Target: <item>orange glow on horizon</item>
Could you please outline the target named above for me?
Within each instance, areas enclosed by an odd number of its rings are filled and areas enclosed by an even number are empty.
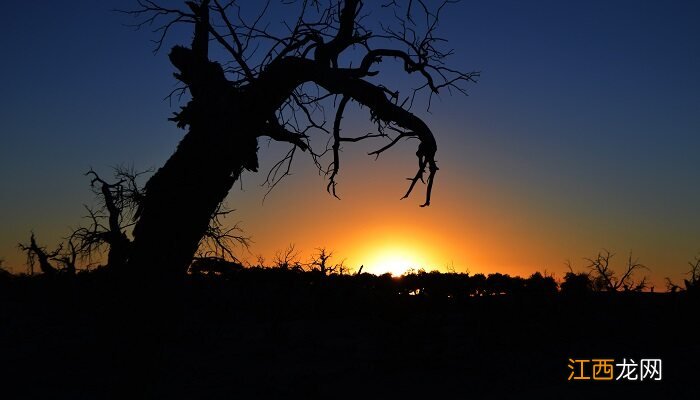
[[[402,275],[411,269],[427,268],[423,256],[413,249],[399,245],[380,247],[372,253],[368,254],[367,271],[378,275],[388,273],[394,276],[398,276]]]

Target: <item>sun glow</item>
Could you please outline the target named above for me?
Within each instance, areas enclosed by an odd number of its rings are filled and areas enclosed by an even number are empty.
[[[417,269],[423,267],[421,257],[409,249],[399,248],[384,248],[376,252],[368,266],[371,268],[371,272],[378,274],[389,273],[393,276],[399,276],[404,274],[408,269]]]

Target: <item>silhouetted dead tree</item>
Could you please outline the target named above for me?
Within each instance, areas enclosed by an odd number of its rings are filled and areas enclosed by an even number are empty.
[[[276,252],[273,262],[274,263],[273,267],[284,269],[291,269],[299,271],[302,271],[303,269],[299,260],[299,252],[295,248],[295,244],[290,244],[286,249],[282,250]]]
[[[140,0],[138,9],[123,12],[136,18],[136,27],[157,26],[156,51],[162,47],[168,32],[178,24],[193,24],[194,37],[190,48],[174,46],[168,56],[178,71],[175,76],[184,85],[172,93],[181,95],[187,91],[192,99],[172,119],[179,127],[189,129],[175,152],[147,183],[144,198],[140,205],[128,264],[158,276],[183,274],[187,268],[219,205],[244,170],[258,171],[258,139],[262,137],[291,144],[289,152],[268,173],[267,182],[272,189],[288,174],[297,149],[310,155],[317,167],[329,177],[328,191],[335,196],[343,144],[384,137],[387,143],[369,154],[378,156],[405,139],[417,139],[417,170],[410,178],[403,199],[410,195],[419,180],[427,185],[423,207],[430,204],[434,178],[438,169],[435,156],[437,149],[435,137],[424,121],[409,111],[417,93],[426,90],[429,105],[433,95],[443,91],[464,93],[464,85],[479,76],[477,72],[465,73],[448,67],[444,62],[452,51],[440,49],[445,41],[436,34],[441,11],[452,1],[443,1],[431,10],[422,1],[377,3],[368,11],[361,0],[328,1],[312,0],[258,2],[259,11],[242,10],[238,2],[213,0],[185,1],[182,7],[164,7],[158,1]],[[419,77],[421,81],[412,92],[403,96],[376,82],[384,60],[397,60],[407,74]],[[367,109],[378,131],[354,136],[341,135],[341,120],[351,102]],[[315,131],[325,132],[331,138],[324,149],[312,148],[311,135]],[[271,24],[272,16],[293,15],[281,24]],[[368,20],[371,13],[387,13],[372,26]],[[210,43],[217,47],[211,54],[225,56],[221,63],[210,59]],[[331,152],[332,160],[327,168],[321,165],[321,156]],[[325,109],[336,108],[331,127],[327,121]],[[281,8],[277,14],[270,11],[276,5]]]
[[[318,251],[312,257],[307,267],[312,271],[317,271],[324,275],[337,274],[341,275],[349,273],[349,269],[345,266],[343,260],[339,263],[332,263],[329,261],[333,255],[333,251],[329,251],[324,247],[315,249]]]
[[[614,255],[609,251],[604,249],[601,253],[600,251],[595,259],[588,258],[586,259],[589,263],[589,267],[595,276],[593,280],[594,286],[597,290],[602,290],[611,292],[615,292],[621,289],[625,291],[643,291],[647,286],[647,277],[643,277],[642,280],[635,282],[633,278],[634,272],[640,269],[647,269],[647,267],[632,258],[632,253],[630,252],[624,274],[618,278],[610,265],[610,261]]]
[[[44,274],[54,274],[59,271],[74,275],[79,268],[78,261],[88,262],[81,267],[89,266],[93,257],[102,252],[104,248],[108,247],[107,265],[114,267],[125,265],[129,252],[130,241],[125,231],[132,226],[136,217],[135,212],[142,197],[137,181],[141,174],[121,167],[115,169],[114,176],[117,182],[111,183],[104,180],[92,169],[84,175],[91,177],[91,187],[98,200],[98,206],[94,208],[85,205],[88,214],[85,218],[89,220],[89,225],[75,229],[55,251],[47,252],[45,248],[37,245],[33,232],[29,244],[19,244],[20,249],[27,252],[27,263],[32,274],[34,265],[37,261],[41,270]],[[51,261],[61,264],[62,269],[52,265]]]
[[[30,275],[34,275],[34,266],[38,263],[41,272],[46,275],[55,275],[59,272],[58,268],[51,264],[51,260],[58,256],[63,248],[60,245],[58,249],[49,252],[45,247],[38,246],[34,234],[32,231],[29,244],[18,244],[18,247],[27,254],[27,263]]]
[[[691,277],[688,279],[684,279],[684,283],[687,291],[695,293],[700,290],[700,257],[696,256],[694,261],[688,262],[691,268],[687,273]]]
[[[114,172],[114,182],[110,183],[103,179],[92,169],[85,174],[91,178],[91,187],[97,198],[97,207],[84,206],[88,212],[86,219],[90,220],[87,226],[76,229],[67,240],[72,253],[59,259],[67,266],[75,266],[76,254],[89,261],[97,254],[101,254],[107,247],[107,265],[111,267],[120,267],[125,265],[130,254],[131,240],[128,235],[129,229],[133,227],[138,217],[138,209],[144,197],[143,190],[138,182],[147,171],[139,172],[123,167],[115,167]],[[244,235],[237,224],[227,229],[221,220],[234,210],[226,210],[221,203],[210,220],[204,235],[198,246],[198,258],[219,259],[223,262],[239,262],[232,249],[238,244],[248,247],[250,239]],[[78,242],[77,249],[73,242]]]
[[[666,288],[668,292],[675,293],[682,289],[680,287],[672,281],[669,277],[666,277],[665,280],[666,284]]]
[[[67,239],[68,248],[63,252],[52,258],[63,265],[63,270],[67,273],[71,275],[75,275],[77,271],[77,261],[79,258],[80,252],[78,248],[76,247],[72,237]]]
[[[38,263],[41,272],[46,275],[55,275],[59,273],[63,273],[71,275],[75,275],[77,271],[77,261],[81,254],[80,250],[76,245],[73,237],[68,238],[66,243],[61,243],[54,251],[49,251],[44,247],[38,245],[36,241],[34,233],[32,231],[29,244],[24,244],[20,243],[18,247],[27,254],[27,264],[30,276],[34,274],[34,266]]]
[[[137,216],[136,211],[143,198],[143,194],[137,182],[139,176],[143,174],[118,166],[114,171],[115,182],[110,183],[101,178],[98,173],[91,169],[85,175],[91,177],[91,187],[98,200],[98,208],[85,207],[88,213],[86,219],[90,220],[88,227],[80,227],[73,232],[69,240],[77,240],[79,244],[79,251],[83,257],[89,259],[96,253],[102,253],[103,247],[108,246],[107,265],[113,267],[124,266],[128,258],[131,242],[127,235],[127,229],[133,226]]]

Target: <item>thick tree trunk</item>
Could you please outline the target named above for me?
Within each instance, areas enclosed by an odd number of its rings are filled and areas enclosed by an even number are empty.
[[[166,164],[156,172],[146,185],[145,199],[140,208],[138,222],[134,229],[134,239],[128,263],[129,269],[137,273],[153,274],[157,277],[180,276],[186,271],[192,259],[214,213],[244,169],[257,170],[257,139],[255,134],[265,121],[251,110],[245,96],[235,90],[224,82],[223,72],[216,63],[198,60],[194,51],[183,48],[174,48],[171,54],[171,60],[182,72],[181,79],[193,82],[189,85],[194,98],[175,119],[181,125],[189,125],[190,129]]]
[[[133,232],[134,238],[128,262],[128,269],[138,274],[145,274],[157,278],[183,275],[189,266],[214,213],[244,169],[257,170],[257,131],[265,122],[250,106],[249,99],[228,82],[220,65],[208,59],[209,18],[208,1],[203,1],[200,5],[188,4],[199,17],[191,49],[175,46],[168,57],[179,72],[176,77],[188,86],[192,99],[174,119],[181,128],[189,125],[189,131],[180,143],[176,151],[146,184],[145,197],[138,212],[139,218]]]
[[[153,273],[157,275],[183,274],[189,265],[217,207],[223,201],[233,184],[239,177],[245,164],[242,153],[255,154],[257,149],[255,143],[228,140],[221,134],[215,134],[214,126],[197,128],[193,127],[180,144],[177,150],[167,162],[149,181],[146,187],[146,195],[139,219],[134,231],[134,240],[129,261],[129,267],[139,268],[137,273]]]
[[[154,273],[158,275],[183,274],[189,265],[217,207],[224,199],[244,168],[257,169],[257,141],[255,136],[248,134],[257,124],[248,122],[251,114],[244,114],[239,106],[245,102],[235,98],[222,102],[220,97],[201,93],[188,107],[190,129],[166,164],[156,172],[146,185],[145,201],[142,205],[138,222],[134,230],[134,239],[128,265],[139,269],[137,273]]]

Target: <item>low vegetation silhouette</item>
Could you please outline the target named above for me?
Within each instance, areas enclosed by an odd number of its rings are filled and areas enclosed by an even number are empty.
[[[698,372],[691,357],[700,347],[692,338],[698,306],[696,262],[686,287],[664,292],[640,291],[637,286],[616,291],[598,283],[600,271],[568,272],[560,281],[551,274],[536,272],[526,278],[497,273],[486,274],[409,270],[403,276],[377,275],[348,268],[323,247],[304,260],[292,245],[275,255],[270,264],[246,265],[214,256],[198,257],[178,285],[137,287],[124,284],[103,268],[79,269],[76,274],[57,266],[43,273],[13,275],[0,270],[0,347],[5,388],[16,387],[29,397],[80,398],[139,396],[149,398],[225,397],[232,396],[278,397],[286,396],[351,398],[359,396],[444,397],[454,396],[559,398],[563,396],[620,396],[682,398],[694,393],[688,383]],[[569,359],[590,359],[600,357],[616,360],[650,358],[663,360],[664,376],[661,382],[574,382],[567,380]],[[679,340],[679,332],[686,332],[688,340]],[[37,367],[52,373],[35,374]],[[43,251],[49,260],[54,252]]]

